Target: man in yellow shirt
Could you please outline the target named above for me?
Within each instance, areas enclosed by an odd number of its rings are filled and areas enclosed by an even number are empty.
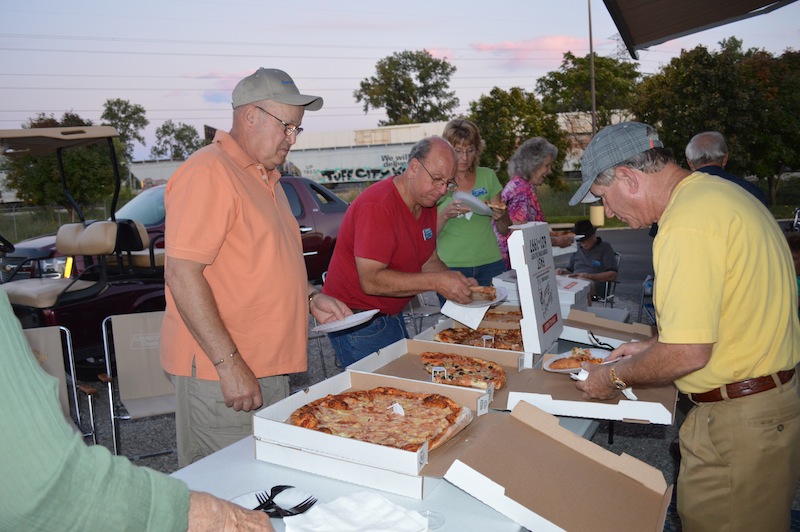
[[[672,382],[695,403],[680,430],[681,465],[678,480],[678,509],[684,530],[789,530],[791,506],[800,476],[800,396],[795,367],[800,360],[800,337],[794,267],[786,240],[768,210],[739,186],[717,177],[680,168],[649,125],[631,122],[605,127],[588,145],[582,160],[583,183],[569,204],[602,198],[607,217],[618,217],[633,228],[643,228],[657,222],[660,228],[654,241],[653,258],[656,283],[653,292],[659,334],[647,342],[624,344],[611,354],[619,363],[588,368],[590,377],[577,385],[588,398],[609,399],[628,386],[664,385]]]

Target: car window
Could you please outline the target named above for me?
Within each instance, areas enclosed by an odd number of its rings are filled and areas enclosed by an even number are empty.
[[[343,212],[347,209],[348,205],[331,191],[324,187],[315,183],[309,183],[308,186],[313,198],[319,207],[321,212],[327,213],[338,212]]]
[[[164,204],[164,193],[165,187],[157,187],[144,190],[116,212],[116,218],[121,219],[131,219],[136,220],[147,226],[157,225],[163,223],[166,214]]]
[[[281,182],[285,193],[289,202],[291,210],[293,215],[297,218],[301,217],[303,214],[303,208],[302,203],[297,193],[295,188],[289,183]]]

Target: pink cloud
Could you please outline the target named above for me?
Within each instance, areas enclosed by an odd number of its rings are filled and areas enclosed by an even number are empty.
[[[494,58],[505,59],[505,68],[512,69],[529,68],[534,60],[538,66],[550,65],[555,66],[560,65],[564,53],[570,51],[579,56],[585,55],[588,50],[588,37],[582,38],[565,35],[552,35],[520,41],[509,41],[494,43],[471,43],[471,48],[481,54],[491,54]]]

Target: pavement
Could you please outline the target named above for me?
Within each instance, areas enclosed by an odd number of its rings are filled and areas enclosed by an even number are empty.
[[[617,454],[626,453],[660,470],[668,483],[675,483],[678,464],[669,451],[670,444],[676,437],[683,415],[679,413],[676,423],[669,426],[615,422],[613,443],[608,442],[609,422],[602,421],[591,441]],[[645,230],[599,230],[600,236],[606,239],[623,255],[615,307],[628,309],[631,317],[635,321],[638,317],[642,283],[647,273],[652,273],[650,240]],[[173,414],[142,420],[121,421],[122,449],[127,456],[134,456],[162,449],[175,449],[175,428]],[[289,376],[292,392],[305,388],[341,371],[336,364],[333,349],[325,336],[308,341],[308,371]],[[95,406],[100,444],[111,448],[108,406],[104,385],[96,384],[102,391],[98,395]],[[177,459],[175,453],[167,455],[138,459],[134,462],[167,473],[177,470]],[[681,530],[675,514],[670,512],[665,530]],[[435,293],[423,294],[427,304],[437,304]],[[423,329],[433,325],[438,317],[430,317],[423,320]],[[800,491],[795,499],[794,509],[800,509]]]

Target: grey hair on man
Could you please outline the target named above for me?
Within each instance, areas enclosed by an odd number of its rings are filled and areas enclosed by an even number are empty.
[[[724,167],[727,161],[728,151],[728,147],[724,136],[719,131],[706,131],[694,135],[685,148],[685,157],[691,169],[701,168],[710,164],[713,164]]]

